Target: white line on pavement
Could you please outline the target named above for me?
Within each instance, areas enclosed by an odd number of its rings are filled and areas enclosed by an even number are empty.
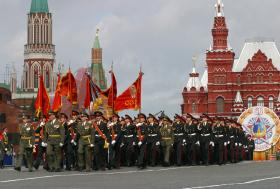
[[[271,180],[275,180],[280,179],[280,176],[276,176],[278,177],[273,177],[260,179],[243,182],[237,183],[220,184],[215,185],[203,186],[192,187],[186,188],[182,188],[185,189],[198,189],[211,188],[215,188],[227,186],[243,185],[253,184],[254,183],[265,181]]]
[[[153,172],[159,172],[172,170],[185,169],[193,168],[198,167],[202,167],[200,166],[196,166],[192,167],[175,167],[169,168],[155,169],[139,171],[137,170],[129,171],[117,172],[99,173],[85,173],[67,174],[63,174],[51,175],[35,177],[23,178],[19,179],[7,180],[0,181],[0,183],[8,183],[24,181],[30,180],[34,180],[51,178],[64,177],[81,176],[101,175],[109,175],[126,174],[138,173]]]

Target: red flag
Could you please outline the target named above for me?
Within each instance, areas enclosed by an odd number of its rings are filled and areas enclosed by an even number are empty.
[[[61,109],[62,104],[61,95],[60,97],[59,88],[60,78],[60,74],[58,74],[57,84],[54,98],[53,103],[52,110],[55,112],[59,111],[60,107]]]
[[[72,103],[73,104],[77,104],[77,88],[75,79],[73,75],[70,70],[69,70],[67,74],[63,77],[62,78],[60,84],[59,82],[58,90],[61,96],[66,96],[68,101]]]
[[[92,100],[91,90],[90,79],[88,75],[87,74],[86,83],[86,94],[84,102],[84,108],[86,108],[86,109],[90,107],[90,104]]]
[[[136,81],[125,91],[119,96],[116,98],[115,105],[115,111],[120,111],[130,109],[138,110],[141,109],[141,87],[142,77],[143,73],[139,73],[139,75]]]
[[[106,90],[108,91],[103,92],[103,96],[104,95],[108,97],[108,106],[112,107],[114,111],[114,108],[115,102],[117,95],[117,84],[115,76],[113,71],[109,72],[111,73],[111,78],[112,82],[110,88]]]
[[[40,114],[41,112],[44,116],[48,116],[48,114],[50,107],[50,100],[48,94],[44,85],[43,77],[41,75],[40,78],[40,83],[36,99],[35,104],[36,116],[38,117]]]

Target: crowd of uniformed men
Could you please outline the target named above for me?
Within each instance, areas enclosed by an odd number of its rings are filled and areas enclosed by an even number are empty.
[[[108,121],[100,111],[90,115],[85,112],[72,111],[70,119],[63,113],[58,114],[51,111],[47,120],[43,115],[37,122],[31,122],[30,116],[22,116],[23,123],[19,126],[20,136],[20,140],[19,149],[15,156],[15,170],[21,171],[22,161],[30,172],[33,168],[38,169],[41,164],[46,171],[55,172],[59,172],[64,169],[67,170],[90,171],[95,170],[118,169],[123,166],[138,166],[139,169],[144,169],[148,166],[163,166],[202,165],[217,164],[221,165],[229,162],[234,163],[244,160],[252,160],[254,148],[254,141],[251,136],[246,136],[241,127],[235,120],[219,117],[210,118],[205,114],[198,119],[189,114],[184,116],[175,115],[173,121],[164,114],[157,118],[151,114],[147,116],[141,113],[137,117],[133,119],[128,115],[121,117],[115,113]],[[4,149],[0,140],[0,151]]]

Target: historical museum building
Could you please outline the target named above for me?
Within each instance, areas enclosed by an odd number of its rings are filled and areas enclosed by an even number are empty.
[[[194,66],[192,73],[190,73],[188,82],[182,93],[183,99],[183,103],[181,106],[183,114],[190,113],[196,115],[206,113],[212,116],[218,115],[221,116],[239,116],[244,110],[253,106],[264,106],[274,110],[278,111],[280,102],[279,94],[280,88],[280,55],[275,42],[267,39],[251,40],[246,41],[238,59],[235,54],[228,42],[228,36],[229,32],[223,10],[223,5],[221,0],[217,0],[215,7],[216,13],[212,30],[213,43],[206,53],[206,69],[201,79]]]

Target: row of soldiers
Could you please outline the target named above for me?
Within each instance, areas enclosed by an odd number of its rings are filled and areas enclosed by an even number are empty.
[[[236,121],[217,117],[211,118],[204,114],[199,120],[189,114],[185,116],[175,115],[172,121],[168,116],[163,115],[158,118],[151,114],[147,116],[141,112],[134,120],[128,115],[120,118],[118,114],[114,114],[108,121],[99,110],[90,116],[85,112],[72,111],[71,117],[68,119],[67,115],[62,113],[58,114],[51,111],[47,120],[44,116],[36,123],[31,123],[29,116],[23,116],[23,122],[20,126],[20,148],[16,156],[15,170],[20,171],[24,156],[29,171],[33,171],[33,166],[36,170],[43,162],[43,167],[50,172],[60,172],[65,166],[65,170],[74,170],[83,171],[102,170],[115,168],[118,169],[122,166],[132,166],[137,165],[139,169],[143,169],[149,166],[156,166],[161,164],[165,166],[175,165],[179,166],[187,164],[190,165],[198,165],[202,164],[206,165],[216,163],[220,165],[230,162],[234,163],[244,160],[252,160],[254,148],[254,141],[251,136],[246,136],[241,127]]]

